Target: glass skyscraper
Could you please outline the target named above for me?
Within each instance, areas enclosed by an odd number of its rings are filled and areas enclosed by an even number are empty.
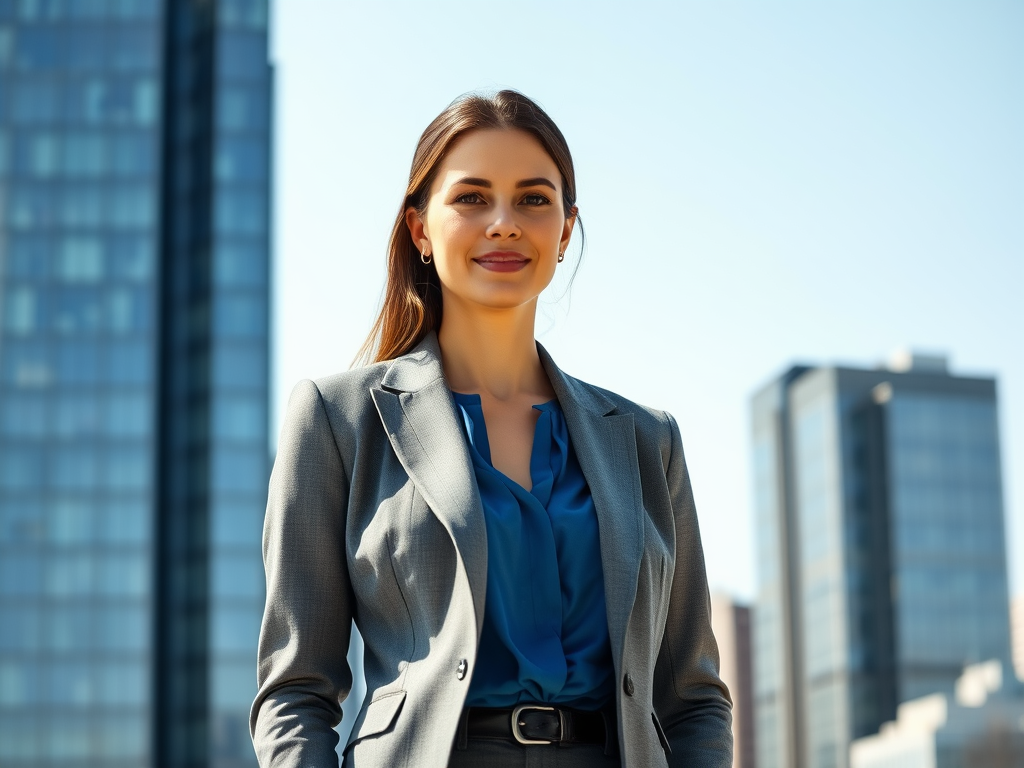
[[[863,370],[840,367],[794,367],[754,395],[752,413],[758,577],[754,635],[755,703],[759,768],[847,768],[849,743],[895,718],[897,704],[931,692],[950,691],[965,664],[994,659],[1010,664],[1009,607],[995,382],[991,379],[949,375],[942,357],[908,356],[889,369]]]
[[[263,601],[260,537],[269,468],[268,440],[271,85],[265,0],[0,0],[0,767],[127,768],[254,765],[246,718],[255,689],[255,647]]]

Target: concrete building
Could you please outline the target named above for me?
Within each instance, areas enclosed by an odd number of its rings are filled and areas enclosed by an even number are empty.
[[[955,694],[937,693],[900,704],[896,721],[885,723],[879,734],[854,740],[850,751],[850,768],[1024,768],[1024,697],[1014,676],[1004,677],[1003,665],[998,661],[990,661],[968,667],[957,682]]]
[[[733,701],[733,719],[734,749],[733,768],[756,768],[756,758],[754,725],[751,629],[751,610],[749,606],[740,604],[727,594],[715,591],[712,595],[712,627],[719,647],[722,678],[729,688]]]
[[[255,692],[255,648],[264,595],[260,542],[268,475],[271,82],[266,0],[0,0],[0,764],[6,768],[149,768],[153,766],[238,768],[256,765],[247,730],[248,709]]]
[[[758,581],[754,631],[755,710],[759,768],[848,768],[849,743],[895,718],[897,704],[934,692],[950,692],[965,664],[995,658],[1009,665],[1010,653],[1007,576],[995,380],[951,375],[942,357],[902,354],[886,367],[870,370],[847,367],[793,367],[754,395],[752,415]]]

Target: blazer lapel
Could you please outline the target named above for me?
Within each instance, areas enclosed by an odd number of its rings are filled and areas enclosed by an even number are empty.
[[[435,515],[448,531],[466,571],[473,600],[478,638],[482,629],[487,578],[487,538],[482,505],[475,482],[471,461],[451,394],[443,375],[436,335],[431,332],[412,352],[395,360],[383,378],[380,386],[372,389],[371,394],[397,457],[413,483]]]
[[[562,373],[545,349],[537,344],[541,359],[565,416],[573,447],[592,494],[598,519],[601,556],[604,578],[609,630],[614,660],[617,666],[622,658],[628,619],[635,600],[640,563],[644,545],[643,508],[633,415],[629,413],[615,414],[616,405],[596,390]]]

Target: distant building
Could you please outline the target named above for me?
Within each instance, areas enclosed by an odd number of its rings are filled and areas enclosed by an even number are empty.
[[[850,746],[850,768],[1024,768],[1024,698],[1014,677],[1004,680],[1002,664],[997,660],[968,667],[957,683],[955,694],[937,693],[900,704],[896,721],[884,724],[879,734],[858,739]]]
[[[255,688],[255,649],[264,596],[260,543],[268,476],[271,89],[266,0],[0,0],[0,766],[7,768],[238,768],[256,765],[246,723]]]
[[[952,376],[940,356],[902,355],[886,368],[867,370],[844,367],[794,367],[756,393],[752,406],[758,582],[754,632],[755,709],[759,768],[847,768],[849,743],[895,718],[897,704],[931,693],[950,691],[965,664],[994,658],[1010,664],[1007,574],[995,380],[991,378]]]
[[[1017,596],[1011,602],[1011,627],[1013,668],[1018,679],[1024,680],[1024,596]]]
[[[751,663],[751,608],[737,603],[729,596],[722,593],[712,593],[712,626],[719,648],[721,664],[721,677],[729,688],[733,701],[733,717],[734,749],[733,768],[756,768],[753,699],[753,681]]]

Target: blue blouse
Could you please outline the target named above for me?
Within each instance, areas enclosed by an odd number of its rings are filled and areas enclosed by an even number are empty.
[[[532,489],[528,491],[493,467],[479,394],[452,393],[462,415],[485,517],[488,540],[488,567],[486,605],[478,657],[466,702],[467,706],[507,707],[522,702],[540,702],[573,706],[582,709],[600,709],[614,697],[613,668],[608,631],[597,519],[590,491],[569,441],[567,424],[556,400],[534,406],[539,412],[530,461]]]

